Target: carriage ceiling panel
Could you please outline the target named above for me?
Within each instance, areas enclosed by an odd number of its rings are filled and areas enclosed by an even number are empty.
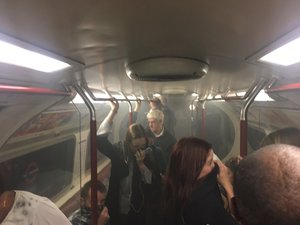
[[[222,92],[228,89],[241,90],[250,86],[254,80],[262,76],[286,76],[290,78],[299,77],[299,66],[295,65],[288,68],[272,67],[247,61],[246,58],[260,50],[296,28],[300,25],[300,3],[295,0],[254,0],[250,1],[238,0],[217,1],[205,0],[174,1],[160,0],[132,0],[128,1],[120,0],[54,0],[50,1],[28,0],[2,0],[0,4],[0,32],[17,38],[42,48],[82,63],[88,67],[83,71],[90,86],[97,89],[107,88],[111,90],[121,90],[127,93],[146,94],[158,91],[167,93],[171,90],[182,90],[187,93],[194,92]],[[166,83],[140,82],[132,81],[125,75],[124,64],[139,59],[158,56],[173,56],[193,58],[207,61],[210,65],[209,73],[202,79],[195,81],[173,82]]]

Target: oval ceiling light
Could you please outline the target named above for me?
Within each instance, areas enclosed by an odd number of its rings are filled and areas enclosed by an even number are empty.
[[[153,58],[148,58],[139,60],[129,63],[125,66],[126,72],[129,78],[134,80],[141,81],[176,81],[185,80],[198,79],[202,77],[207,74],[209,65],[206,62],[196,59],[180,57],[157,57]]]

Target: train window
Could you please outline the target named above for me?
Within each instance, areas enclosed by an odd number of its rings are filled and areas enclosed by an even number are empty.
[[[29,191],[39,195],[45,196],[49,198],[52,198],[59,193],[66,187],[71,184],[72,178],[73,163],[75,146],[75,139],[72,138],[55,144],[47,146],[25,155],[5,161],[0,164],[0,175],[5,187],[8,189],[16,189]]]
[[[230,151],[232,147],[234,142],[235,134],[234,126],[232,122],[226,113],[219,107],[216,104],[212,103],[208,103],[206,106],[206,139],[211,143],[212,143],[214,151],[218,156],[222,160]]]
[[[261,144],[263,138],[265,137],[266,133],[262,130],[249,126],[248,127],[247,132],[248,142],[250,146],[253,150],[256,150],[260,148],[260,144]]]

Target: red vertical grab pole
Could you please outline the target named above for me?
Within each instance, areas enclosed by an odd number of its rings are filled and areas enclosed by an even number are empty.
[[[97,201],[97,157],[96,138],[96,120],[91,120],[90,122],[90,126],[91,136],[90,134],[91,140],[91,147],[92,145],[91,152],[91,186],[93,187],[91,190],[92,209],[92,217],[93,225],[97,225],[98,218]]]
[[[74,87],[77,92],[82,98],[87,106],[90,112],[90,131],[91,151],[91,198],[92,218],[92,224],[90,225],[96,225],[98,224],[98,220],[97,199],[97,153],[96,132],[96,118],[95,109],[93,105],[79,85],[75,84]]]
[[[240,120],[240,156],[245,157],[247,154],[247,120]]]

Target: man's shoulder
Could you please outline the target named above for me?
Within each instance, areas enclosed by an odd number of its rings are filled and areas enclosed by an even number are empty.
[[[165,136],[164,137],[169,139],[175,142],[176,142],[176,138],[167,130],[165,128],[163,135],[161,136]]]

